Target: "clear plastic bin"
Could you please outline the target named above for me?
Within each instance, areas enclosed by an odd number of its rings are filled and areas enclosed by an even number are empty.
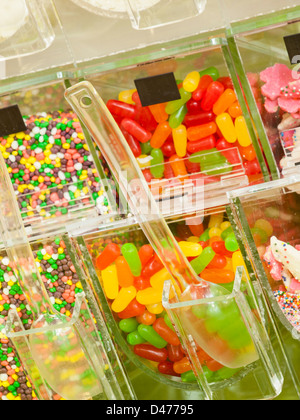
[[[277,179],[287,167],[294,165],[297,152],[296,141],[300,118],[299,109],[298,89],[299,83],[297,42],[296,38],[300,31],[299,21],[300,17],[299,7],[291,8],[268,14],[257,18],[231,24],[228,30],[228,40],[235,66],[251,112],[273,179]]]
[[[40,52],[48,48],[52,43],[55,37],[55,34],[48,16],[53,12],[53,4],[51,0],[34,1],[28,0],[10,0],[9,2],[2,0],[1,7],[3,18],[0,33],[0,59],[8,59],[15,58]]]
[[[280,333],[283,338],[283,343],[294,370],[299,378],[299,305],[299,293],[297,269],[298,265],[299,221],[298,213],[299,203],[299,174],[293,174],[283,179],[271,182],[264,185],[242,189],[229,193],[231,204],[231,208],[237,228],[241,233],[241,237],[245,245],[246,254],[252,264],[270,305],[275,321],[279,327]]]

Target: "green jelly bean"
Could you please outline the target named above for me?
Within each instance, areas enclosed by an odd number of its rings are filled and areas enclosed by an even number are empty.
[[[235,350],[240,349],[244,349],[242,348],[248,347],[253,343],[252,339],[246,327],[244,327],[243,330],[237,331],[235,337],[229,340],[228,341],[228,345],[231,349]]]
[[[224,367],[215,372],[215,377],[223,380],[228,379],[235,375],[236,373],[240,371],[240,368],[234,369],[226,367]]]
[[[216,159],[218,159],[218,156],[221,156],[219,152],[219,154],[217,154],[218,150],[215,148],[213,148],[213,149],[201,151],[194,153],[189,157],[189,161],[192,163],[202,163],[205,161],[213,161],[215,156]]]
[[[186,91],[184,91],[186,90],[182,88],[178,91],[180,92],[181,99],[169,102],[166,107],[165,110],[167,114],[172,115],[190,100],[192,96],[192,94]]]
[[[156,332],[152,326],[148,326],[146,325],[140,324],[138,328],[138,332],[142,338],[143,338],[148,342],[155,347],[159,349],[165,348],[166,347],[168,343]]]
[[[122,254],[127,262],[134,277],[139,277],[141,274],[142,269],[142,265],[139,256],[138,251],[135,245],[131,243],[127,243],[122,246],[121,250]]]
[[[200,77],[207,75],[211,76],[214,81],[215,81],[220,77],[218,69],[214,67],[210,67],[200,72]]]
[[[133,332],[132,332],[127,335],[127,341],[130,345],[134,346],[140,344],[146,343],[146,339],[145,341],[140,335],[138,331],[137,330]]]
[[[206,314],[207,308],[205,304],[196,305],[191,307],[192,312],[197,318],[201,319],[206,317]]]
[[[260,239],[261,239],[261,243],[263,244],[267,242],[268,242],[268,237],[267,233],[263,230],[259,228],[252,228],[251,231],[252,235],[259,235]]]
[[[151,158],[152,156],[150,171],[154,178],[159,179],[163,177],[165,168],[164,165],[164,157],[163,152],[159,149],[152,149],[151,154]]]
[[[230,302],[227,306],[221,303],[217,304],[218,303],[212,303],[208,305],[207,310],[205,324],[207,331],[211,333],[220,331],[228,325],[234,323],[235,321],[240,319],[240,313],[238,308],[235,302]]]
[[[145,143],[140,143],[142,154],[147,155],[149,155],[151,152],[153,148],[151,146],[150,141],[149,141]]]
[[[137,318],[128,318],[130,319],[125,319],[121,320],[119,324],[119,328],[124,332],[127,333],[135,332],[139,324],[138,323],[136,319]]]
[[[186,372],[182,374],[181,373],[181,378],[182,382],[188,383],[192,383],[197,381],[196,377],[193,371],[192,370],[187,372]]]
[[[212,261],[216,254],[215,253],[211,247],[206,247],[199,256],[192,261],[190,263],[192,267],[198,276],[206,267]]]
[[[239,248],[239,246],[235,236],[234,234],[235,233],[231,234],[225,239],[225,246],[228,251],[232,252],[236,252]]]
[[[230,226],[221,233],[221,238],[224,242],[225,241],[227,237],[233,233],[233,228]]]
[[[209,232],[210,229],[206,229],[200,237],[200,239],[199,237],[200,241],[206,242],[207,241],[210,239]]]
[[[186,105],[183,105],[181,108],[172,114],[171,115],[169,119],[169,124],[172,129],[174,129],[180,126],[184,120],[185,117],[187,113],[187,109]]]
[[[201,169],[204,174],[209,175],[219,175],[226,174],[232,171],[232,166],[228,163],[227,159],[226,161],[212,164],[205,164],[201,166]]]

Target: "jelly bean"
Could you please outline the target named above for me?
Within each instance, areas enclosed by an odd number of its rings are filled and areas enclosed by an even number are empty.
[[[222,232],[230,227],[231,227],[231,223],[229,221],[225,221],[221,223],[220,228],[222,231]]]
[[[162,314],[164,311],[164,309],[161,303],[159,301],[158,303],[152,304],[147,305],[146,307],[149,313],[150,312],[152,314],[157,315],[157,316]]]
[[[187,152],[190,152],[188,153],[193,154],[199,151],[204,151],[204,150],[208,151],[216,147],[216,141],[214,135],[212,135],[205,138],[198,140],[199,141],[188,142],[187,147]]]
[[[133,105],[127,104],[123,102],[115,100],[109,100],[107,103],[107,107],[112,114],[125,118],[135,119],[136,115],[136,109]]]
[[[146,168],[148,168],[150,164],[151,160],[151,155],[150,157],[146,155],[141,155],[138,159],[137,157],[137,161],[139,165],[139,166],[141,169]]]
[[[179,374],[183,374],[184,373],[192,370],[191,364],[190,363],[187,357],[184,357],[184,358],[179,361],[178,361],[173,364],[173,368],[175,372]]]
[[[222,232],[221,229],[217,228],[218,227],[212,227],[214,228],[210,228],[209,231],[209,237],[211,238],[215,237],[219,237],[220,236]]]
[[[228,112],[232,118],[236,119],[238,117],[242,115],[242,111],[239,103],[237,102],[236,102],[230,106],[228,110]]]
[[[119,93],[118,100],[125,103],[134,105],[136,103],[133,100],[133,95],[136,91],[136,89],[131,89],[133,90],[126,90]]]
[[[130,333],[136,331],[138,324],[137,320],[134,318],[128,318],[130,319],[125,319],[120,321],[119,323],[119,327],[122,331],[126,333]]]
[[[224,217],[223,213],[217,213],[219,214],[214,214],[210,216],[208,227],[208,228],[219,227],[223,221]]]
[[[223,93],[215,103],[213,107],[213,110],[214,114],[219,115],[223,113],[228,110],[229,107],[236,101],[236,97],[235,92],[231,89],[226,89]]]
[[[168,314],[165,314],[164,316],[164,320],[167,326],[173,331],[175,331],[175,330],[169,317]]]
[[[213,81],[212,77],[209,75],[203,75],[200,79],[200,81],[197,88],[193,93],[192,96],[193,100],[197,101],[201,101],[208,87]]]
[[[200,276],[202,279],[212,283],[219,284],[226,283],[230,283],[234,281],[235,276],[233,272],[234,271],[229,270],[213,268],[208,268],[210,269],[206,269],[201,272]]]
[[[189,114],[198,114],[203,112],[202,108],[201,107],[201,103],[192,99],[186,103],[187,109]]]
[[[245,171],[246,175],[250,176],[251,175],[255,175],[261,173],[261,169],[259,163],[257,159],[254,159],[254,160],[246,162],[244,164]]]
[[[147,155],[151,153],[152,149],[151,145],[151,141],[149,141],[145,143],[140,143],[141,151],[141,152],[143,155]]]
[[[137,301],[135,297],[129,304],[125,310],[117,314],[120,319],[126,319],[135,317],[140,316],[145,312],[146,308],[146,307],[138,302]]]
[[[229,144],[225,139],[223,139],[218,142],[216,148],[217,146],[218,150],[222,150],[221,152],[222,154],[230,164],[235,165],[239,165],[241,169],[241,158],[236,148],[231,149],[227,150],[225,150],[229,148],[227,147],[225,148],[221,147],[223,146],[223,142],[225,142]],[[230,147],[232,148],[232,145],[228,147]]]
[[[156,315],[146,310],[142,315],[137,317],[136,319],[139,324],[149,325],[153,325],[156,319]]]
[[[171,362],[175,362],[181,360],[184,356],[184,354],[182,350],[180,345],[176,346],[170,344],[169,343],[167,347],[168,353],[168,358]]]
[[[226,249],[224,241],[216,241],[211,244],[212,248],[216,254],[222,255],[230,257],[232,256],[232,253]]]
[[[131,271],[129,266],[125,258],[121,256],[116,259],[115,263],[117,271],[118,279],[120,287],[128,287],[132,286],[134,282],[134,278]]]
[[[216,117],[216,122],[222,134],[226,141],[230,143],[234,143],[237,139],[237,134],[231,117],[228,113],[224,113],[219,115]]]
[[[218,362],[214,360],[210,360],[206,362],[206,365],[208,369],[212,372],[215,372],[219,370],[224,367],[223,365]]]
[[[184,124],[188,127],[196,126],[204,124],[211,122],[213,122],[215,118],[214,114],[211,112],[199,112],[201,113],[193,114],[188,114],[186,115],[184,120]]]
[[[154,251],[151,245],[147,245],[147,244],[141,247],[139,251],[139,256],[141,263],[143,267],[152,259],[154,255]]]
[[[138,290],[143,290],[148,288],[152,286],[151,285],[149,279],[146,279],[141,276],[134,278],[134,284],[133,282],[134,287]]]
[[[253,236],[254,234],[258,235],[260,237],[262,245],[268,242],[268,235],[265,230],[262,229],[258,227],[253,227],[255,228],[251,228],[251,232]]]
[[[164,286],[164,282],[170,279],[172,277],[166,268],[163,268],[162,270],[155,274],[150,278],[150,282],[151,286],[155,289],[162,290]]]
[[[211,262],[207,267],[208,269],[212,268],[221,269],[225,268],[225,267],[227,264],[227,260],[225,256],[221,255],[215,255],[214,259]]]
[[[210,122],[210,123],[203,124],[198,126],[189,127],[187,130],[187,134],[188,140],[192,141],[196,141],[202,139],[203,139],[215,133],[216,133],[217,127],[215,123],[214,122]]]
[[[218,370],[217,374],[220,379],[225,380],[230,378],[236,374],[240,369],[233,369],[226,367],[221,368],[223,369]]]
[[[165,162],[165,166],[164,177],[166,179],[171,179],[175,178],[175,175],[173,171],[172,167],[169,162]]]
[[[153,149],[151,152],[151,157],[152,157],[150,170],[152,175],[155,177],[153,178],[159,179],[163,177],[164,173],[164,157],[162,152],[161,149]]]
[[[133,299],[136,297],[137,293],[136,289],[132,286],[125,288],[121,288],[120,292],[116,298],[113,302],[111,307],[113,312],[118,313],[124,311]]]
[[[138,93],[139,92],[133,92],[135,93],[131,96],[136,105],[136,120],[140,123],[142,127],[151,132],[155,130],[157,125],[157,123],[153,115],[148,107],[143,107],[140,100]]]
[[[126,338],[128,343],[133,346],[135,346],[141,344],[146,343],[146,339],[145,341],[140,335],[137,330],[136,331],[129,333]]]
[[[261,229],[266,232],[266,233],[270,238],[273,234],[273,230],[274,230],[272,225],[268,220],[264,219],[259,219],[255,221],[255,223],[254,227],[257,228]]]
[[[183,176],[187,175],[187,172],[184,160],[183,160],[179,157],[176,155],[172,155],[174,156],[170,157],[169,162],[171,166],[174,173],[175,177]]]
[[[169,124],[172,129],[176,129],[177,128],[182,124],[187,113],[187,110],[186,105],[184,105],[172,114],[170,116],[169,120]]]
[[[181,374],[181,378],[182,382],[187,383],[192,383],[197,382],[197,379],[193,371],[191,370]]]
[[[97,257],[96,262],[96,266],[99,270],[103,270],[113,263],[119,257],[121,253],[119,245],[111,243],[107,245],[100,255]]]
[[[174,141],[174,145],[177,156],[181,157],[185,157],[187,150],[187,130],[185,126],[183,125],[178,125],[180,126],[172,130],[173,139]]]
[[[141,274],[142,269],[142,265],[139,256],[139,254],[135,245],[131,243],[127,243],[122,246],[121,251],[124,257],[127,262],[132,273],[134,277],[139,277]]]
[[[209,234],[209,229],[206,229],[201,235],[199,239],[201,239],[199,240],[205,242],[208,241],[210,239]]]
[[[159,349],[149,344],[141,344],[134,346],[134,353],[142,358],[156,362],[163,362],[167,360],[168,356],[168,352],[166,348]]]
[[[101,275],[103,283],[103,287],[107,298],[112,300],[117,298],[119,291],[119,284],[118,279],[117,270],[115,265],[110,265],[110,266],[101,271]]]
[[[212,333],[221,331],[225,327],[230,324],[233,324],[236,320],[240,320],[240,313],[238,308],[236,304],[230,301],[226,306],[217,303],[209,304],[207,310],[207,316],[205,322],[205,326],[208,332]]]
[[[216,254],[215,253],[211,247],[207,247],[202,251],[201,255],[194,259],[191,263],[192,268],[193,268],[197,275],[199,275],[207,266],[213,259]]]
[[[237,267],[241,267],[240,266],[244,267],[246,275],[249,281],[250,279],[249,274],[245,263],[241,253],[240,251],[237,251],[233,253],[232,258],[232,267],[235,274]]]
[[[203,110],[204,111],[208,111],[212,110],[213,106],[222,94],[223,94],[224,90],[224,86],[220,83],[216,81],[213,81],[208,87],[201,101],[201,106]]]
[[[243,116],[240,116],[236,118],[235,123],[235,128],[237,137],[239,144],[243,147],[247,147],[251,145],[252,144],[252,140],[249,133],[245,119]]]
[[[173,376],[177,376],[176,372],[173,369],[173,363],[168,361],[163,362],[159,363],[158,367],[158,371],[163,374]]]
[[[152,137],[152,133],[143,128],[139,123],[133,120],[128,118],[124,118],[121,123],[121,127],[138,140],[139,142],[144,143],[148,142]]]
[[[237,251],[239,248],[239,246],[234,234],[230,235],[225,239],[225,246],[228,251],[233,252]]]
[[[127,130],[122,129],[122,132],[132,152],[135,157],[139,157],[142,153],[142,150],[139,141],[126,131]]]
[[[254,147],[251,145],[247,146],[249,147],[245,147],[239,146],[239,150],[241,155],[243,158],[244,159],[248,161],[252,161],[252,160],[256,159],[256,153]]]
[[[182,252],[183,252],[184,256],[189,257],[197,257],[201,254],[203,250],[201,245],[200,244],[186,241],[182,241],[178,243],[180,247]]]
[[[233,233],[234,233],[233,230],[232,226],[230,225],[229,227],[222,231],[221,237],[225,242],[225,239]]]
[[[170,157],[175,154],[176,154],[176,152],[174,144],[173,139],[168,139],[163,145],[161,149],[165,157]]]
[[[161,337],[169,344],[171,344],[175,346],[179,346],[180,345],[180,341],[175,332],[170,329],[165,322],[163,318],[159,318],[153,323],[153,328],[159,335]]]
[[[183,88],[188,92],[194,92],[198,87],[200,80],[200,76],[199,72],[195,71],[193,71],[187,75],[183,82]]]
[[[189,224],[189,228],[193,235],[199,237],[203,234],[204,230],[203,224],[201,223],[200,223],[196,225],[193,224]]]
[[[143,305],[150,305],[154,304],[159,303],[162,301],[162,291],[151,287],[146,289],[137,292],[137,296],[136,298],[139,303]]]
[[[169,116],[165,109],[166,105],[161,103],[159,104],[149,106],[149,108],[153,116],[157,122],[158,123],[164,122],[168,120]]]
[[[172,101],[167,104],[165,109],[166,113],[170,115],[177,111],[190,100],[192,96],[191,93],[186,91],[182,88],[179,92],[180,92],[181,99],[180,99],[173,101]]]
[[[164,266],[163,264],[156,254],[155,254],[153,258],[150,260],[149,261],[146,266],[145,265],[142,271],[142,277],[148,279],[149,279],[155,274],[164,268]]]
[[[157,149],[161,148],[172,132],[172,130],[169,124],[170,123],[166,121],[159,124],[158,125],[154,133],[153,134],[151,141],[151,146],[152,148]]]
[[[219,77],[219,72],[217,68],[215,67],[209,67],[200,72],[200,76],[203,77],[205,75],[209,75],[211,76],[213,80],[217,80]]]
[[[168,344],[167,341],[162,338],[155,330],[152,326],[145,325],[141,323],[138,327],[138,331],[142,338],[143,338],[148,342],[155,347],[159,349],[165,348]]]
[[[143,176],[144,174],[145,180],[148,181],[146,182],[150,184],[151,182],[154,178],[151,173],[149,169],[144,169],[143,171],[142,169]]]

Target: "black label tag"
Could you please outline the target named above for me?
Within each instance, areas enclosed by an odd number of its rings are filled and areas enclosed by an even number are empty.
[[[291,64],[297,64],[300,60],[300,33],[296,34],[287,36],[284,37],[284,40]]]
[[[18,105],[14,105],[6,108],[0,109],[0,136],[3,137],[13,134],[26,131],[27,129],[23,119]]]
[[[160,75],[148,77],[140,79],[135,80],[135,84],[143,107],[172,101],[180,99],[181,97],[176,81],[175,77],[173,73],[168,73]]]

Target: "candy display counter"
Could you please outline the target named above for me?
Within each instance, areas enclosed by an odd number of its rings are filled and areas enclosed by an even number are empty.
[[[284,179],[271,182],[262,186],[243,189],[229,193],[231,200],[231,207],[237,227],[240,231],[249,258],[260,281],[282,335],[285,348],[298,376],[299,358],[299,292],[297,268],[298,238],[299,175],[295,174]]]
[[[255,19],[250,19],[239,24],[231,24],[228,31],[228,40],[240,79],[250,108],[253,112],[253,116],[260,140],[271,171],[274,175],[275,179],[288,168],[295,165],[297,154],[296,143],[299,123],[298,90],[299,79],[298,66],[297,34],[299,34],[299,6]]]

